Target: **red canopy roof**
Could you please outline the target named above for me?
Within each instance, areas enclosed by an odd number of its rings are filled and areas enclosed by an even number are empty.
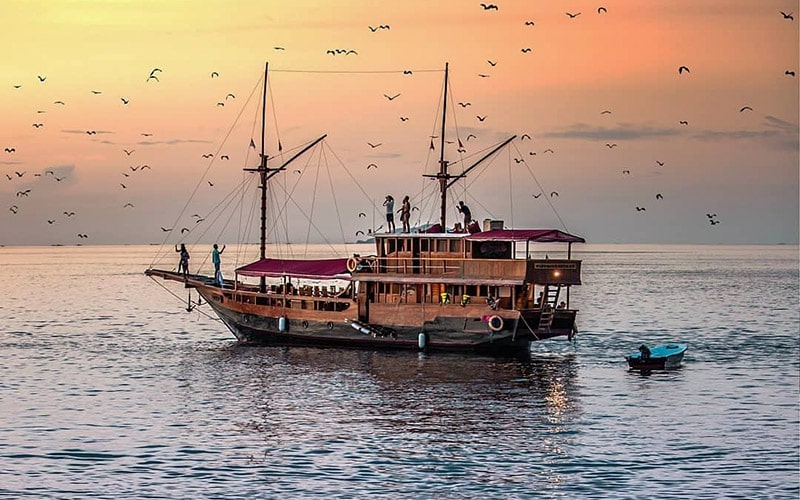
[[[486,231],[469,235],[465,239],[473,241],[522,241],[545,242],[565,242],[569,243],[576,242],[585,243],[584,238],[554,229],[502,229],[500,230]]]
[[[347,258],[303,260],[290,260],[266,258],[238,268],[235,272],[241,275],[255,277],[278,277],[287,276],[311,279],[332,279],[345,278],[349,276],[346,265]]]

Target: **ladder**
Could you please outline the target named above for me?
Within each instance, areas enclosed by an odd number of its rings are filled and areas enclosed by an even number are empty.
[[[553,287],[546,285],[544,295],[544,301],[542,305],[542,311],[540,315],[538,327],[537,329],[542,332],[549,333],[552,325],[555,310],[560,291],[561,286],[557,285]]]

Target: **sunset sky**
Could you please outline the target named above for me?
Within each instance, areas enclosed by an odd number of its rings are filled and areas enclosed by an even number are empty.
[[[260,79],[270,63],[266,150],[278,166],[294,149],[328,133],[323,145],[296,161],[271,184],[270,220],[284,217],[276,233],[294,242],[356,240],[356,232],[382,225],[384,195],[410,196],[415,207],[412,224],[438,221],[433,181],[422,177],[437,170],[440,128],[444,66],[449,63],[450,82],[445,152],[457,174],[489,148],[516,133],[511,145],[456,184],[450,198],[448,221],[459,220],[453,203],[464,199],[477,219],[498,218],[515,227],[556,227],[583,236],[591,243],[798,243],[799,87],[798,1],[707,0],[495,1],[496,9],[484,9],[479,1],[449,0],[362,1],[174,0],[4,0],[0,68],[0,245],[144,243],[195,239],[232,242],[243,221],[227,213],[242,201],[238,194],[225,198],[252,175],[241,171],[259,163],[251,138],[260,146]],[[312,226],[300,212],[314,216]],[[246,196],[258,194],[250,184]]]

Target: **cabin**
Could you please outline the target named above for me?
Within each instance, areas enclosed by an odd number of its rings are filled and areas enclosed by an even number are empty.
[[[555,308],[560,300],[569,303],[569,286],[580,284],[580,261],[571,259],[571,243],[584,242],[582,238],[553,229],[536,229],[518,230],[496,229],[477,233],[423,233],[375,235],[376,252],[373,256],[351,259],[348,263],[354,279],[361,283],[358,292],[360,305],[406,303],[447,305],[489,304],[495,308],[520,310],[529,309],[541,309],[542,304],[536,302],[540,292],[545,299],[545,304]],[[566,259],[534,258],[532,245],[540,243],[566,243]]]

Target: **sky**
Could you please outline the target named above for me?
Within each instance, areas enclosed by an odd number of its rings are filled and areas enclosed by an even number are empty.
[[[437,222],[440,213],[435,181],[423,176],[438,171],[445,64],[449,75],[444,150],[452,173],[461,173],[494,146],[515,135],[510,144],[457,180],[448,196],[448,224],[458,220],[455,202],[465,200],[476,220],[501,219],[507,227],[553,227],[581,235],[591,243],[797,244],[799,225],[799,5],[790,0],[634,0],[561,1],[498,0],[491,4],[463,0],[349,1],[4,0],[0,74],[0,245],[137,244],[188,241],[258,241],[252,224],[256,177],[241,170],[259,165],[262,77],[269,63],[265,141],[270,166],[281,166],[298,148],[327,133],[323,141],[270,180],[268,208],[271,240],[349,242],[383,226],[384,196],[411,197],[413,225]]]

